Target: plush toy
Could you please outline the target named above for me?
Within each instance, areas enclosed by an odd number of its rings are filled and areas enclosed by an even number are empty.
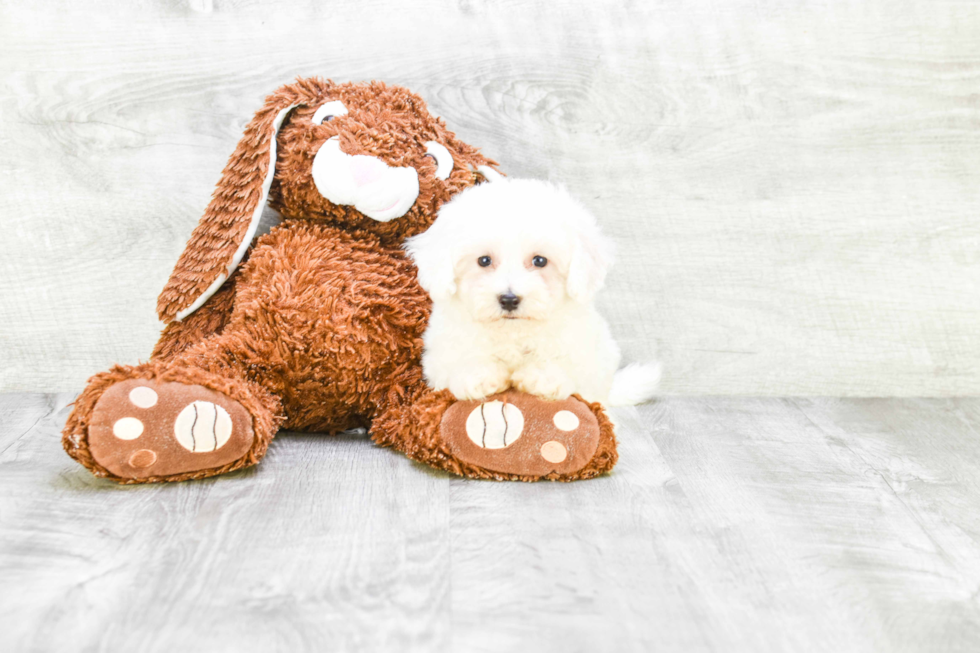
[[[420,365],[422,338],[431,306],[401,245],[434,223],[439,206],[464,189],[496,174],[495,163],[458,139],[415,93],[382,83],[338,84],[317,79],[300,79],[275,91],[247,126],[203,216],[158,300],[158,313],[166,325],[148,363],[116,367],[94,376],[76,402],[62,434],[65,451],[96,475],[126,484],[205,478],[258,463],[278,429],[331,433],[366,426],[374,443],[400,450],[413,459],[466,477],[520,480],[573,480],[593,477],[611,469],[617,458],[612,426],[599,405],[572,398],[554,403],[512,391],[481,401],[458,401],[447,391],[436,392],[425,386]],[[267,201],[282,215],[282,223],[255,240],[259,220]]]

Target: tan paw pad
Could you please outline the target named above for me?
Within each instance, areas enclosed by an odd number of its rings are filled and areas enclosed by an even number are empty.
[[[149,467],[155,462],[157,457],[154,451],[146,449],[140,449],[133,453],[129,460],[130,465],[136,468],[141,469]]]
[[[554,441],[549,441],[542,445],[540,452],[542,457],[549,462],[557,464],[563,462],[567,457],[567,450],[560,442]]]
[[[501,449],[511,445],[519,439],[523,430],[524,422],[522,412],[513,404],[505,404],[500,401],[491,401],[481,404],[472,410],[465,425],[467,435],[478,447],[492,449]]]
[[[131,417],[124,417],[115,421],[112,428],[112,432],[115,437],[122,440],[132,440],[137,438],[143,433],[144,425],[139,419]]]
[[[139,408],[148,409],[156,405],[158,398],[157,393],[152,389],[146,386],[137,386],[131,390],[128,396],[131,403]]]
[[[195,401],[185,407],[180,413],[174,423],[174,433],[177,440],[186,450],[197,453],[216,451],[227,442],[232,432],[233,426],[231,419],[227,411],[219,405],[206,401]]]
[[[553,417],[553,424],[560,430],[568,432],[575,430],[579,425],[579,419],[573,412],[566,410],[559,410]]]

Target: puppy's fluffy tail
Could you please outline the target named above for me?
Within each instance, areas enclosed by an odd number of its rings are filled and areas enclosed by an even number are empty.
[[[607,404],[611,406],[620,406],[640,404],[652,398],[655,394],[661,380],[662,370],[660,363],[648,363],[644,364],[632,364],[616,371]]]

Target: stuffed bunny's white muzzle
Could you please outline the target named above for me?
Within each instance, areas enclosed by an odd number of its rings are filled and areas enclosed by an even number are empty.
[[[325,142],[315,156],[312,168],[313,180],[320,194],[335,204],[352,206],[368,217],[380,222],[386,222],[404,216],[413,205],[419,194],[418,172],[413,167],[391,167],[376,157],[363,155],[350,156],[341,150],[339,138],[335,137]]]

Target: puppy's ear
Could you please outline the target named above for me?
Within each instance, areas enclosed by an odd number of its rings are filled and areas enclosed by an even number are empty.
[[[193,232],[186,247],[159,298],[157,308],[160,319],[166,323],[186,317],[206,302],[220,287],[241,261],[250,245],[260,221],[275,173],[276,149],[276,133],[288,114],[296,105],[296,95],[284,87],[267,99],[265,105],[248,124],[242,138],[224,170],[203,217]]]
[[[599,227],[592,223],[580,225],[575,231],[570,262],[566,279],[566,293],[575,301],[583,303],[590,302],[603,285],[614,256],[614,246],[612,241],[601,233]]]
[[[455,272],[451,244],[446,241],[447,230],[438,219],[428,230],[407,240],[404,245],[405,250],[415,263],[418,270],[418,280],[423,289],[434,299],[448,298],[456,293]]]

